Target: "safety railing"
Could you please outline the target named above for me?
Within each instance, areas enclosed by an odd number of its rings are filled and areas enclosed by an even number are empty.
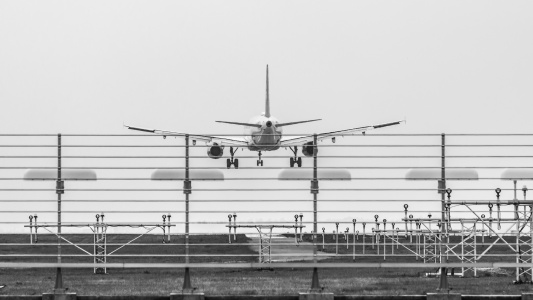
[[[533,134],[423,134],[346,136],[320,141],[316,134],[304,153],[282,149],[262,152],[262,156],[251,155],[257,152],[230,150],[241,161],[237,166],[229,161],[227,148],[212,149],[217,145],[197,143],[187,135],[162,138],[151,135],[0,135],[0,200],[1,206],[0,231],[13,234],[0,245],[0,268],[56,268],[56,289],[63,289],[62,268],[90,268],[95,273],[107,273],[109,268],[179,268],[185,270],[183,290],[191,289],[189,268],[313,268],[311,289],[319,289],[318,272],[320,268],[410,268],[427,270],[427,274],[441,277],[440,289],[448,289],[446,277],[451,275],[476,276],[479,268],[513,268],[516,283],[531,282],[533,263],[533,200],[527,200],[528,187],[522,184],[533,179]]]

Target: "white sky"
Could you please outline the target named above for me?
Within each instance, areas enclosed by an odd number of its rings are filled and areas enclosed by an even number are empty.
[[[533,19],[531,15],[533,3],[527,1],[254,1],[1,1],[0,9],[0,133],[99,133],[128,134],[121,124],[194,133],[242,133],[240,128],[212,122],[216,120],[245,121],[264,110],[265,84],[265,64],[270,66],[271,113],[283,122],[320,118],[324,121],[286,128],[284,133],[313,133],[406,119],[407,125],[384,129],[379,133],[488,133],[531,132],[533,99]],[[226,164],[220,160],[204,163],[219,166]],[[248,158],[250,166],[256,159]]]
[[[122,122],[145,126],[188,132],[231,132],[234,127],[213,124],[214,119],[244,121],[263,111],[265,65],[270,64],[272,112],[281,122],[311,118],[324,118],[323,122],[296,128],[307,131],[321,131],[407,118],[409,123],[400,132],[506,132],[529,131],[533,73],[533,37],[532,2],[526,1],[336,1],[326,3],[314,1],[1,1],[0,6],[0,86],[2,132],[41,133],[124,133]]]

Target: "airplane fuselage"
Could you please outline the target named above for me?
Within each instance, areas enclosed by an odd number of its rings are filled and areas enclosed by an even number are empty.
[[[245,126],[244,131],[245,139],[248,145],[248,149],[252,151],[271,151],[276,150],[280,148],[280,143],[282,136],[282,128],[278,128],[275,126],[279,123],[276,118],[271,116],[269,117],[262,115],[253,118],[248,122],[251,124],[257,124],[262,126],[260,128],[248,126]]]

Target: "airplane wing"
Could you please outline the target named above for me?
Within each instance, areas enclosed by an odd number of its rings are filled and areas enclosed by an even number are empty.
[[[207,143],[213,142],[217,142],[219,145],[238,146],[242,147],[247,146],[247,143],[243,137],[218,136],[214,136],[193,134],[189,134],[189,139],[193,141],[199,141]],[[149,129],[124,125],[127,129],[156,134],[161,135],[165,138],[168,136],[171,136],[185,138],[186,133],[181,133],[177,132],[169,131],[154,129]]]
[[[367,131],[380,128],[397,125],[405,121],[398,121],[394,122],[382,124],[367,126],[353,128],[341,130],[317,134],[318,141],[321,141],[327,138],[332,138],[337,136],[350,135],[354,135],[360,133],[364,135]],[[304,144],[308,142],[312,142],[314,138],[313,134],[308,136],[288,137],[281,140],[281,146],[299,146]]]

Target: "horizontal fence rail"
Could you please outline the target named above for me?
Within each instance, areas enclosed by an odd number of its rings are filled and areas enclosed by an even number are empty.
[[[220,155],[214,155],[216,144],[201,142],[186,134],[166,135],[166,139],[152,135],[46,134],[0,134],[0,230],[4,233],[0,248],[0,268],[37,268],[57,270],[56,285],[61,286],[61,269],[81,268],[104,274],[116,269],[156,268],[185,270],[185,277],[189,279],[189,269],[226,269],[297,268],[312,269],[316,277],[319,269],[390,268],[424,269],[427,274],[446,277],[450,268],[462,276],[476,276],[481,268],[509,268],[517,283],[531,282],[533,274],[533,205],[527,186],[533,179],[533,134],[396,134],[337,135],[335,141],[315,135],[310,143],[257,153],[241,147],[227,145],[220,149]],[[190,289],[190,283],[184,278],[184,289]],[[313,280],[312,289],[318,288]]]

